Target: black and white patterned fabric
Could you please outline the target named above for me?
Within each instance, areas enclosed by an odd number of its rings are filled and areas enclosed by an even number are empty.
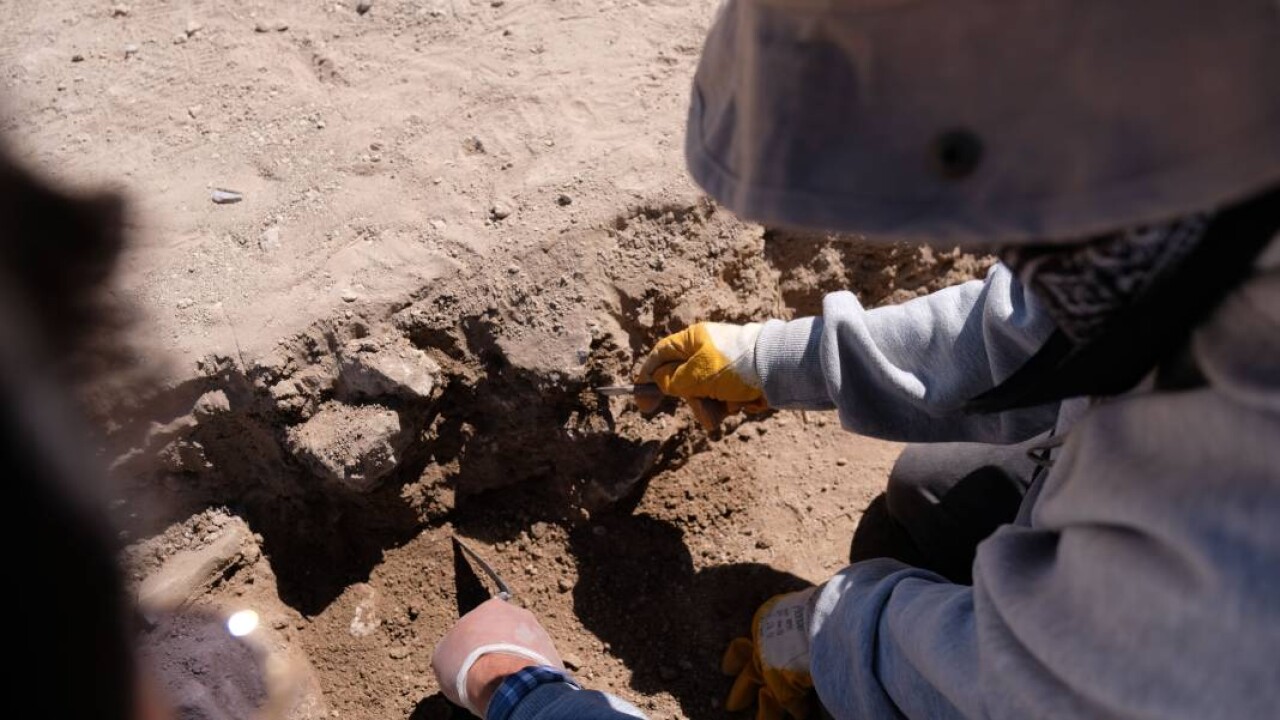
[[[1178,270],[1186,258],[1204,237],[1211,218],[1209,214],[1197,214],[1166,223],[1140,227],[1102,236],[1077,245],[1027,246],[1010,247],[1001,251],[1001,258],[1041,300],[1061,331],[1077,346],[1086,344],[1100,336],[1117,314]]]

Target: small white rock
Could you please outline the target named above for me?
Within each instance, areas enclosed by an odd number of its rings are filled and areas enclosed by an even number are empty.
[[[259,240],[259,248],[268,252],[278,249],[281,245],[281,233],[279,228],[274,226],[264,230]]]

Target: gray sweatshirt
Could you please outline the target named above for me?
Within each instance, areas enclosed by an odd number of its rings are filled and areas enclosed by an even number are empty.
[[[812,672],[822,703],[838,718],[1247,718],[1280,717],[1280,242],[1273,242],[1252,278],[1239,288],[1193,336],[1192,353],[1209,382],[1202,388],[1178,392],[1134,391],[1122,397],[981,416],[958,414],[959,404],[1005,379],[1038,348],[1053,328],[1008,270],[996,265],[985,280],[970,282],[900,305],[867,311],[850,292],[828,295],[822,317],[766,324],[758,342],[756,362],[770,404],[779,408],[837,409],[846,428],[873,436],[912,441],[971,440],[997,443],[1019,441],[1055,426],[1068,436],[1051,469],[1029,492],[1016,524],[1004,526],[979,546],[972,587],[949,583],[938,575],[891,560],[857,562],[826,583],[819,597],[812,632]]]

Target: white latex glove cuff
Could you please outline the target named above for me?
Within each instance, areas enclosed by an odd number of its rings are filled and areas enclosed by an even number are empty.
[[[497,643],[480,646],[471,651],[462,662],[455,679],[455,689],[461,705],[475,716],[483,716],[472,704],[468,694],[467,683],[469,672],[478,660],[485,655],[497,653],[519,657],[543,666],[555,666],[548,658],[532,650],[517,645],[506,643]]]

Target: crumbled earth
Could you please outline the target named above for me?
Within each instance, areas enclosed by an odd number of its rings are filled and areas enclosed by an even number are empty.
[[[139,362],[89,392],[104,456],[121,484],[110,509],[127,544],[124,564],[142,599],[167,606],[253,608],[305,679],[292,718],[443,718],[452,715],[429,671],[430,650],[478,589],[449,541],[462,536],[506,577],[520,601],[544,619],[567,661],[588,686],[615,691],[660,718],[723,718],[719,654],[769,595],[822,580],[843,566],[859,515],[883,485],[900,446],[844,433],[829,413],[775,412],[731,419],[720,432],[707,435],[675,401],[645,418],[624,398],[601,398],[591,388],[626,381],[655,340],[698,320],[737,322],[814,314],[827,292],[849,289],[870,306],[897,302],[982,274],[990,260],[961,253],[764,228],[741,222],[696,194],[681,170],[680,140],[689,81],[714,3],[559,0],[402,0],[254,3],[55,1],[14,5],[0,29],[5,132],[21,157],[77,188],[118,185],[131,203],[133,244],[116,291],[141,314],[130,341]]]

